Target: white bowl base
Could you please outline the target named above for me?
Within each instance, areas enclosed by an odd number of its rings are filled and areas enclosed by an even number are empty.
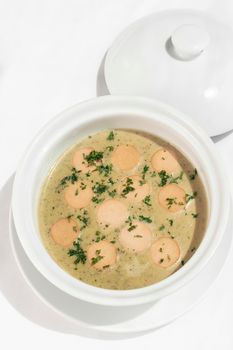
[[[206,267],[200,274],[187,285],[180,289],[176,292],[154,303],[137,306],[125,307],[113,307],[96,305],[79,300],[63,292],[52,284],[40,274],[27,257],[20,243],[16,233],[12,217],[10,215],[10,230],[12,246],[16,260],[21,271],[28,284],[28,293],[36,293],[38,297],[46,304],[50,312],[53,311],[55,321],[57,317],[61,329],[64,321],[64,330],[70,327],[70,332],[89,337],[104,338],[125,338],[140,335],[166,325],[182,315],[189,310],[202,299],[219,274],[230,250],[232,238],[232,218],[229,223],[223,239],[215,254]]]

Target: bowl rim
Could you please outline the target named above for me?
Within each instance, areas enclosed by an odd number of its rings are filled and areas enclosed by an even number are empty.
[[[59,115],[53,118],[41,129],[30,144],[21,160],[17,169],[14,181],[12,199],[12,211],[18,237],[27,255],[36,268],[51,282],[62,290],[71,295],[86,301],[98,304],[116,306],[121,306],[141,304],[153,301],[173,292],[187,283],[203,268],[212,256],[217,248],[222,238],[228,220],[230,204],[230,196],[226,184],[226,177],[222,168],[222,165],[215,153],[217,153],[213,143],[205,132],[189,118],[168,105],[149,98],[133,96],[103,96],[76,104],[60,113]],[[24,212],[22,212],[20,204],[22,201],[22,179],[25,179],[29,159],[34,150],[40,151],[36,148],[38,142],[50,131],[56,130],[57,134],[56,139],[60,137],[61,126],[59,126],[63,120],[74,120],[74,113],[89,113],[93,109],[99,112],[99,117],[101,117],[107,112],[112,113],[127,110],[127,108],[140,112],[142,117],[142,113],[148,116],[151,110],[158,115],[158,109],[163,116],[162,123],[169,122],[179,127],[179,133],[186,131],[187,135],[191,136],[199,143],[200,149],[207,152],[216,169],[213,179],[221,188],[220,193],[213,193],[221,202],[221,206],[217,205],[219,203],[213,203],[214,212],[219,218],[209,223],[206,233],[198,249],[190,260],[180,269],[162,281],[145,287],[128,290],[114,290],[99,288],[85,283],[73,277],[63,270],[50,258],[50,267],[41,262],[40,257],[35,255],[35,252],[26,237],[24,233],[27,228],[25,221],[26,217]],[[81,118],[77,118],[75,124],[81,126],[85,121]],[[48,254],[41,241],[41,254]],[[37,234],[35,226],[33,226],[33,233]],[[64,127],[63,134],[69,130]],[[89,120],[94,120],[93,115]],[[50,269],[53,268],[55,273]],[[208,167],[208,161],[206,165]]]

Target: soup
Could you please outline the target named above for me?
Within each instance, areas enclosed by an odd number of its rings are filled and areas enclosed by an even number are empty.
[[[43,243],[48,252],[59,266],[74,277],[86,283],[102,288],[124,290],[148,286],[164,279],[183,266],[192,256],[200,244],[206,228],[208,216],[207,200],[205,190],[197,170],[182,154],[167,142],[151,135],[134,131],[118,130],[105,130],[78,142],[66,151],[56,162],[45,181],[39,198],[39,227]]]

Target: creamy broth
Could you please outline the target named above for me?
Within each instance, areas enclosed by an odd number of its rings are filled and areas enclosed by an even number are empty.
[[[205,232],[208,216],[208,210],[206,194],[197,170],[182,154],[165,141],[147,134],[127,130],[105,130],[78,142],[62,155],[51,170],[43,186],[39,201],[39,227],[43,243],[48,252],[59,266],[74,277],[86,283],[102,288],[123,290],[143,287],[160,281],[169,276],[187,262],[199,246]]]

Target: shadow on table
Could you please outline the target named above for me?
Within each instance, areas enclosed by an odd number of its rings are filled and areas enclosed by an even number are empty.
[[[80,301],[65,294],[46,280],[35,268],[27,258],[17,237],[12,236],[12,241],[15,252],[12,247],[9,222],[12,188],[14,176],[12,175],[0,191],[0,220],[1,224],[0,241],[0,290],[10,304],[22,315],[29,320],[40,326],[59,332],[80,335],[88,337],[106,339],[119,339],[132,337],[134,335],[120,334],[118,335],[113,333],[105,332],[95,329],[90,329],[90,327],[98,327],[117,324],[138,317],[148,309],[152,305],[129,307],[121,308],[99,306]],[[62,308],[59,303],[65,304],[63,308],[69,311],[69,315],[78,319],[78,323],[67,317],[62,314]],[[50,306],[50,301],[53,306],[60,308],[60,312],[58,312]],[[20,266],[16,263],[18,259]]]

